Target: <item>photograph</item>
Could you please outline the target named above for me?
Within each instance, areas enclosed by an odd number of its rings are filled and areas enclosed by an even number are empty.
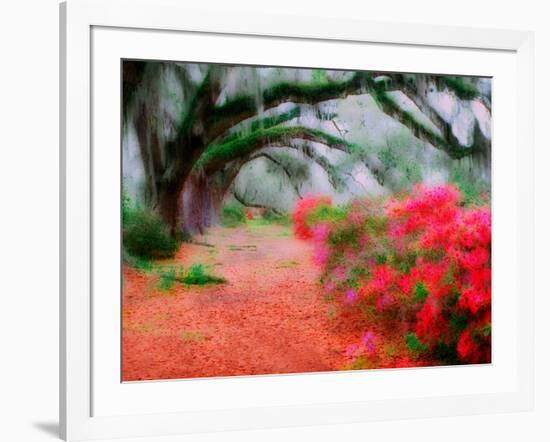
[[[121,179],[120,186],[122,354],[122,382],[140,381],[485,364],[492,363],[491,302],[491,225],[492,79],[488,77],[411,72],[359,71],[312,67],[237,65],[166,60],[121,59]]]

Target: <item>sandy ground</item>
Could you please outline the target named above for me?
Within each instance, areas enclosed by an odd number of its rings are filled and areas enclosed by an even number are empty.
[[[248,225],[232,229],[219,227],[210,229],[207,235],[195,240],[213,245],[184,244],[172,262],[187,267],[194,263],[205,263],[211,272],[226,278],[228,282],[220,285],[190,286],[178,283],[169,290],[160,289],[158,276],[126,267],[124,271],[123,316],[123,381],[139,380],[306,372],[339,370],[346,364],[345,349],[348,343],[358,340],[363,326],[357,323],[352,331],[344,317],[332,315],[318,284],[319,271],[311,261],[312,247],[310,243],[295,239],[290,228],[276,225]]]

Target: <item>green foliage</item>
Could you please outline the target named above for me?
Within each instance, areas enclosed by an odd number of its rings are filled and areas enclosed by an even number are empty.
[[[194,264],[186,271],[181,265],[155,265],[150,261],[142,258],[138,258],[126,255],[125,262],[129,265],[145,272],[154,274],[159,276],[158,288],[166,292],[170,291],[177,283],[192,285],[220,284],[226,282],[225,278],[209,274],[205,266],[199,263]]]
[[[361,232],[360,229],[353,225],[351,226],[347,226],[343,228],[331,233],[329,237],[329,245],[335,246],[344,245],[342,246],[358,249],[359,247],[359,241]]]
[[[208,274],[204,265],[202,264],[193,264],[185,275],[181,280],[181,282],[191,285],[203,285],[212,283],[216,284],[225,283],[226,281],[224,278]]]
[[[479,92],[475,86],[475,85],[469,82],[462,77],[454,76],[443,76],[442,78],[445,85],[450,89],[455,92],[458,98],[465,100],[472,100],[479,96]]]
[[[321,223],[337,223],[337,222],[345,219],[348,213],[348,207],[342,206],[333,206],[326,204],[321,204],[317,207],[311,211],[307,218],[307,225],[312,226]]]
[[[449,181],[457,185],[463,195],[465,205],[479,205],[487,203],[487,197],[489,193],[489,185],[485,183],[477,177],[474,174],[464,170],[460,165],[456,165],[451,172]]]
[[[182,278],[183,272],[183,268],[181,267],[178,268],[174,267],[167,267],[169,268],[159,270],[160,281],[159,284],[159,288],[164,291],[168,291],[172,289],[176,282]]]
[[[123,247],[129,254],[135,257],[150,259],[157,258],[165,258],[173,256],[178,247],[178,243],[175,239],[171,237],[168,226],[162,221],[158,215],[151,210],[133,205],[127,196],[124,196],[122,213],[123,221]]]
[[[447,344],[443,342],[438,342],[434,348],[433,353],[435,358],[440,361],[444,364],[451,365],[457,365],[462,363],[457,353],[456,346],[452,345],[452,346]]]
[[[413,352],[418,354],[424,352],[428,350],[428,345],[420,341],[415,333],[410,333],[406,335],[406,343],[409,349]]]
[[[366,218],[365,222],[369,232],[376,235],[382,235],[386,231],[388,224],[388,219],[386,216],[382,215],[371,214],[370,216]]]
[[[415,161],[408,161],[403,164],[402,168],[407,179],[411,184],[416,184],[421,182],[423,178],[420,164]]]
[[[148,258],[137,257],[130,255],[127,251],[123,250],[123,261],[130,266],[136,269],[140,270],[144,272],[152,272],[154,268],[153,262]]]
[[[391,256],[391,264],[402,272],[406,274],[410,273],[411,269],[416,265],[416,261],[419,253],[412,252],[408,252],[403,254],[399,253],[393,253]]]
[[[465,312],[460,314],[455,314],[450,317],[451,328],[456,339],[460,336],[460,335],[466,328],[468,324],[469,320],[468,316]]]
[[[225,204],[222,210],[221,222],[223,227],[236,227],[245,223],[246,221],[246,215],[244,206],[239,203],[229,203]]]
[[[292,217],[288,214],[281,214],[277,213],[272,210],[266,210],[262,215],[262,220],[263,220],[270,224],[276,224],[284,226],[292,226]]]
[[[123,225],[128,222],[131,216],[133,207],[131,199],[127,192],[124,189],[122,192],[122,221]]]
[[[389,170],[397,167],[398,163],[398,159],[396,153],[392,147],[389,146],[378,152],[378,157],[384,166],[385,170]]]
[[[419,302],[424,302],[428,296],[429,295],[429,291],[424,283],[420,282],[417,282],[414,289],[414,299]]]

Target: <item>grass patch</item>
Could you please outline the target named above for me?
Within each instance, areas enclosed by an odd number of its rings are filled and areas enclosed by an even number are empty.
[[[159,288],[164,291],[169,291],[173,288],[176,283],[182,279],[184,272],[183,267],[175,267],[163,268],[159,269],[160,282],[159,283]]]
[[[345,369],[352,370],[358,370],[371,369],[376,368],[375,364],[368,358],[366,356],[362,355],[355,359],[345,367]]]
[[[209,274],[203,264],[193,264],[185,275],[180,281],[186,284],[191,285],[221,284],[226,282],[225,278],[216,276]]]
[[[131,257],[129,264],[143,271],[159,276],[158,288],[163,291],[167,292],[173,289],[177,283],[181,283],[191,285],[219,284],[227,282],[225,278],[213,275],[208,272],[205,265],[199,263],[193,264],[186,272],[183,266],[155,266],[151,261],[138,259]]]
[[[465,170],[458,165],[456,165],[451,172],[450,181],[458,186],[464,197],[464,203],[467,205],[480,205],[488,203],[490,189],[489,185],[485,183],[471,172]]]
[[[153,331],[157,328],[154,324],[146,323],[139,323],[141,324],[136,324],[128,326],[127,328],[129,331],[141,333],[149,333]]]
[[[281,261],[277,264],[275,268],[277,269],[288,268],[294,268],[298,266],[299,264],[300,263],[294,260],[284,260],[286,261]]]
[[[396,345],[392,343],[389,343],[384,346],[384,351],[387,356],[392,359],[396,357],[398,353],[398,349]]]
[[[228,248],[231,251],[255,251],[257,250],[257,246],[253,244],[247,244],[243,245],[229,245]]]
[[[138,270],[145,272],[152,272],[154,268],[154,265],[150,258],[146,258],[138,257],[130,255],[127,251],[123,250],[123,261],[128,265]]]
[[[292,226],[292,219],[290,214],[278,214],[271,210],[268,210],[262,215],[261,220],[268,224],[275,224],[285,226]]]
[[[143,259],[164,258],[172,257],[177,250],[179,245],[177,240],[173,238],[170,234],[169,228],[156,213],[147,208],[141,207],[133,203],[125,193],[123,196],[122,217],[122,225],[123,245],[126,252],[134,257]]]
[[[203,342],[209,339],[207,335],[201,331],[197,330],[185,330],[181,332],[180,337],[181,340],[187,342]]]
[[[223,206],[222,212],[221,221],[222,226],[227,227],[236,227],[242,225],[246,222],[246,217],[245,208],[241,204],[237,203],[229,203]]]
[[[284,238],[292,237],[292,235],[290,231],[284,231],[279,233],[275,236],[278,237],[286,237]]]

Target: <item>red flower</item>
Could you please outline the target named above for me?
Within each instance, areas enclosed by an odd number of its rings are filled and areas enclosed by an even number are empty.
[[[436,356],[431,352],[440,341],[455,348],[461,359],[469,363],[490,361],[491,281],[491,211],[489,207],[475,208],[461,205],[462,195],[456,187],[451,185],[429,187],[418,185],[410,193],[397,195],[383,204],[378,200],[357,200],[351,204],[344,216],[330,222],[330,237],[326,227],[310,215],[324,204],[331,204],[328,197],[307,198],[298,202],[294,215],[295,231],[298,238],[312,238],[312,228],[316,232],[313,237],[317,262],[323,265],[323,277],[340,284],[333,289],[342,291],[344,287],[358,287],[357,297],[362,301],[352,304],[369,316],[378,310],[381,324],[408,334],[415,333],[422,346],[426,360],[419,359],[413,365],[432,363]],[[465,317],[465,331],[457,338],[455,318]],[[397,367],[403,355],[391,356],[391,362]],[[338,300],[346,299],[339,295]]]
[[[321,206],[326,205],[330,206],[332,203],[330,197],[324,196],[314,196],[308,197],[299,200],[293,214],[294,228],[296,237],[300,239],[310,239],[313,235],[312,226],[309,225],[309,221],[308,219],[312,212]]]

